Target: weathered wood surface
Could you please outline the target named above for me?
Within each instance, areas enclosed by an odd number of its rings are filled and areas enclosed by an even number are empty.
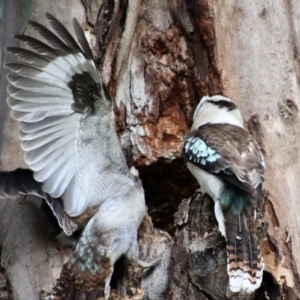
[[[129,1],[95,0],[55,0],[49,1],[33,0],[32,19],[45,23],[44,12],[55,14],[70,30],[72,18],[76,17],[89,34],[104,79],[116,104],[117,127],[129,165],[138,166],[144,185],[149,212],[155,226],[169,232],[175,239],[171,254],[171,239],[163,232],[155,231],[150,223],[141,230],[141,255],[144,259],[150,253],[166,249],[163,263],[141,281],[141,275],[125,262],[125,269],[130,270],[113,281],[113,299],[118,299],[118,295],[133,299],[237,299],[229,293],[226,283],[225,243],[217,231],[211,201],[207,199],[192,198],[188,206],[189,218],[174,230],[173,217],[182,199],[192,197],[197,186],[180,157],[182,136],[189,130],[194,109],[202,95],[221,93],[233,99],[240,107],[251,132],[260,141],[266,158],[267,170],[265,189],[269,190],[265,219],[270,224],[262,249],[267,269],[274,277],[266,273],[262,288],[254,298],[259,299],[300,298],[300,281],[299,277],[300,259],[299,249],[300,243],[299,191],[298,176],[300,172],[299,129],[298,105],[299,95],[300,3],[295,0],[285,2],[277,0],[263,4],[259,1],[246,1],[194,0],[190,1],[144,0]],[[60,248],[54,239],[59,229],[46,212],[39,208],[40,201],[31,202],[2,200],[0,204],[0,221],[1,265],[12,286],[15,299],[38,299],[41,288],[48,292],[58,276],[61,264],[67,258],[69,250]],[[17,126],[9,117],[5,101],[5,73],[2,68],[1,76],[0,127],[0,168],[7,170],[24,165],[17,137]],[[9,36],[19,28],[21,12],[20,0],[5,1],[1,46],[14,45]],[[2,53],[2,62],[11,60],[6,54]],[[167,278],[167,266],[170,259],[172,267]],[[218,270],[212,276],[211,269]]]

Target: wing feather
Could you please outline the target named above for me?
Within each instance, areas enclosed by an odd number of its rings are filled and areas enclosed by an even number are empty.
[[[67,123],[71,123],[76,124],[79,122],[79,117],[77,114],[73,114],[70,116],[53,116],[43,120],[39,122],[31,123],[26,123],[24,122],[20,123],[20,130],[24,133],[31,133],[45,129],[45,130],[50,127],[56,126],[60,124],[64,124],[65,127]]]
[[[93,61],[94,59],[91,49],[89,45],[82,29],[76,18],[73,19],[73,24],[78,41],[80,44],[86,56],[89,60]]]
[[[36,30],[47,42],[48,43],[55,48],[55,50],[59,52],[61,56],[62,55],[67,55],[71,53],[76,53],[76,49],[73,49],[68,46],[61,40],[52,32],[47,28],[41,24],[31,20],[27,23]]]
[[[52,141],[62,139],[71,140],[74,138],[72,130],[71,133],[69,129],[70,128],[64,128],[64,129],[48,134],[43,135],[38,138],[30,140],[26,140],[22,141],[21,146],[24,151],[31,151],[51,143]]]
[[[42,55],[38,53],[32,51],[28,49],[24,49],[16,47],[7,47],[6,50],[6,52],[14,54],[17,57],[21,59],[30,64],[34,63],[36,67],[40,68],[44,68],[51,61],[51,57],[47,58],[47,55]]]
[[[83,211],[87,208],[89,203],[88,203],[86,195],[82,190],[75,176],[74,176],[71,181],[66,190],[64,197],[64,208],[68,215],[72,216],[77,215],[78,210],[79,211]],[[80,201],[78,201],[78,195],[80,195]]]
[[[58,221],[60,225],[64,230],[67,235],[71,235],[73,231],[77,229],[77,225],[65,214],[64,210],[63,205],[60,199],[53,198],[43,191],[41,183],[34,180],[32,171],[27,169],[17,169],[13,171],[7,172],[0,171],[0,198],[3,197],[14,198],[21,194],[22,195],[35,195],[45,199],[48,204],[52,210]]]
[[[88,43],[82,35],[82,30],[78,29],[78,22],[75,29],[80,39],[81,48],[63,25],[55,18],[49,14],[45,15],[56,34],[37,22],[32,21],[28,22],[47,42],[43,42],[33,37],[22,35],[14,35],[16,39],[27,45],[31,49],[26,49],[15,47],[5,49],[23,61],[10,63],[5,66],[11,70],[7,77],[10,84],[7,89],[9,96],[7,101],[12,110],[10,115],[20,122],[20,129],[19,136],[22,148],[25,152],[25,161],[34,172],[34,177],[37,181],[42,182],[42,187],[45,192],[56,198],[66,194],[63,205],[74,215],[82,214],[82,210],[86,205],[86,196],[75,184],[76,167],[78,163],[77,138],[81,116],[73,109],[76,99],[70,85],[75,75],[86,73],[90,75],[89,79],[84,83],[101,85],[101,81],[95,66]],[[81,104],[83,109],[88,105],[93,105],[93,102],[88,99],[89,95],[85,95],[86,99],[82,97],[85,104]],[[78,205],[77,201],[84,202]]]
[[[37,52],[21,48],[14,47],[10,47],[6,48],[6,51],[11,52],[25,61],[30,64],[34,64],[36,68],[40,67],[42,72],[48,72],[54,75],[57,75],[55,70],[60,70],[59,74],[63,75],[72,74],[71,70],[76,73],[77,72],[81,73],[85,71],[91,73],[94,80],[98,80],[98,74],[96,70],[95,65],[93,60],[87,60],[84,54],[81,50],[78,52],[75,51],[79,51],[67,47],[66,49],[62,50],[55,49],[40,41],[34,38],[24,35],[14,35],[17,39],[23,42]],[[56,42],[64,44],[59,38],[54,35],[56,38]],[[42,69],[45,61],[51,62]],[[12,68],[9,63],[7,65],[11,70]],[[48,28],[46,32],[50,32]],[[78,45],[76,46],[80,49]],[[69,50],[67,53],[67,48]]]
[[[55,125],[45,128],[41,130],[37,130],[30,133],[25,133],[22,131],[19,132],[19,136],[20,140],[25,141],[33,140],[39,138],[40,138],[53,133],[54,134],[57,132],[62,132],[67,129],[66,128],[65,123],[62,123]],[[73,124],[76,125],[78,124]]]
[[[253,196],[257,196],[257,190],[263,181],[265,168],[263,158],[258,144],[254,138],[248,132],[241,128],[236,126],[223,124],[210,124],[202,126],[188,134],[184,139],[183,154],[186,160],[211,173],[218,174],[226,180],[236,185],[252,194]]]
[[[55,49],[39,40],[36,39],[30,36],[25,35],[15,34],[14,37],[17,40],[22,42],[37,52],[34,53],[38,53],[51,61],[52,61],[58,58],[60,54]]]
[[[38,161],[34,163],[31,164],[31,169],[36,172],[40,171],[48,167],[48,165],[54,161],[56,161],[60,156],[64,155],[65,151],[64,147],[60,147]],[[75,155],[75,154],[73,150],[70,154],[71,155]],[[65,148],[71,147],[71,145],[67,145]]]
[[[74,39],[67,29],[62,25],[60,21],[58,21],[55,17],[48,13],[46,13],[46,16],[52,27],[58,34],[70,49],[74,49],[77,52],[82,52],[82,51],[75,40]]]
[[[21,146],[25,153],[25,161],[34,172],[34,179],[41,183],[41,189],[55,198],[63,196],[64,211],[72,217],[79,216],[90,205],[98,205],[109,196],[121,194],[135,183],[133,176],[129,172],[114,128],[113,107],[109,94],[102,82],[96,68],[92,53],[84,34],[78,22],[74,20],[75,31],[79,44],[75,40],[67,30],[56,18],[48,14],[46,16],[52,28],[51,30],[36,22],[30,20],[29,24],[46,40],[44,41],[24,35],[15,35],[16,39],[31,49],[14,47],[6,49],[22,61],[7,64],[6,67],[11,71],[7,77],[10,84],[7,89],[9,96],[7,101],[11,109],[11,116],[19,122]],[[94,185],[89,184],[97,177],[98,183]],[[105,195],[99,195],[99,189],[104,191]],[[98,141],[97,137],[102,137],[104,141]]]
[[[70,160],[68,153],[65,153],[65,154],[61,156],[52,164],[51,168],[49,168],[45,169],[47,173],[46,172],[45,176],[47,180],[43,180],[44,182],[43,188],[45,192],[54,196],[54,194],[56,198],[61,196],[64,192],[64,190],[60,189],[60,186],[65,176],[72,176],[67,178],[66,179],[69,183],[74,176],[76,172],[75,171],[72,167],[72,164],[74,164],[75,160],[71,158]]]
[[[26,153],[25,154],[25,162],[30,166],[38,162],[48,156],[49,154],[58,149],[64,149],[71,145],[70,144],[74,142],[74,140],[71,135],[69,135],[69,139],[64,138],[55,140],[39,148],[30,151]]]
[[[56,87],[53,83],[51,84],[30,79],[22,77],[13,73],[7,74],[7,78],[12,87],[23,90],[24,91],[29,91],[33,93],[35,93],[55,95],[59,96],[62,98],[66,97],[70,97],[69,88],[57,86]]]

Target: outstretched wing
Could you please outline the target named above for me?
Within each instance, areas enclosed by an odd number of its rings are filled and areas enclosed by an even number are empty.
[[[78,136],[81,129],[82,116],[88,111],[93,112],[95,103],[99,103],[111,110],[112,105],[107,90],[103,85],[95,66],[92,53],[84,34],[78,22],[74,20],[75,30],[79,45],[63,25],[48,13],[46,16],[56,34],[52,32],[42,25],[33,21],[28,22],[46,41],[46,43],[26,35],[15,35],[15,38],[28,46],[31,50],[15,47],[6,48],[7,51],[12,53],[23,61],[11,63],[5,65],[12,71],[7,77],[10,84],[7,89],[9,96],[7,101],[12,110],[10,115],[19,122],[21,145],[22,149],[26,152],[25,161],[34,172],[34,177],[37,181],[42,183],[42,190],[55,198],[64,196],[64,209],[71,216],[78,216],[89,206],[87,193],[81,188],[76,175],[79,157],[78,150]]]
[[[183,148],[183,154],[186,160],[211,173],[218,174],[226,180],[240,187],[256,197],[260,186],[264,179],[264,174],[265,166],[263,157],[258,144],[254,138],[246,131],[240,127],[224,124],[211,124],[202,126],[188,134],[185,138]]]
[[[62,199],[55,199],[53,198],[42,190],[42,184],[36,181],[33,177],[33,173],[31,170],[18,168],[17,170],[7,172],[3,171],[0,171],[0,198],[15,198],[21,195],[34,195],[43,198],[48,203],[57,219],[59,224],[64,230],[67,235],[71,235],[70,234],[79,227],[65,214],[61,200]]]

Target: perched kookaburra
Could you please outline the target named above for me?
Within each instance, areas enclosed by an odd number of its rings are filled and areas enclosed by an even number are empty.
[[[261,191],[262,183],[264,179],[265,166],[264,159],[257,141],[244,128],[243,120],[239,109],[231,100],[222,96],[206,97],[202,98],[195,111],[191,131],[184,137],[183,152],[189,169],[200,185],[201,192],[208,194],[215,202],[215,213],[221,234],[226,237],[228,258],[227,267],[230,289],[233,292],[243,291],[250,294],[259,287],[262,281],[263,263],[257,242],[254,221],[256,203]]]
[[[122,254],[144,267],[151,267],[156,261],[145,263],[138,259],[137,231],[146,213],[146,209],[143,187],[137,175],[128,169],[115,129],[115,123],[112,100],[96,69],[92,53],[84,34],[78,22],[74,19],[74,26],[79,45],[62,24],[48,13],[46,16],[54,32],[39,24],[30,20],[29,25],[39,32],[46,42],[26,35],[15,35],[15,38],[32,49],[12,47],[5,49],[23,61],[6,64],[11,71],[7,77],[10,84],[7,89],[9,95],[8,104],[11,109],[11,116],[19,122],[19,136],[22,148],[25,152],[25,161],[32,171],[19,169],[12,172],[0,172],[0,182],[4,185],[0,190],[3,196],[14,196],[19,193],[24,194],[35,194],[45,198],[58,219],[59,223],[68,235],[77,227],[71,219],[81,215],[89,208],[95,208],[95,213],[85,227],[69,262],[63,266],[63,270],[50,299],[109,299],[111,278],[114,264]],[[62,197],[62,204],[57,198]]]

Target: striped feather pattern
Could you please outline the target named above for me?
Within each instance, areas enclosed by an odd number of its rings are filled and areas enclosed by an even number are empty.
[[[30,49],[14,47],[7,47],[6,51],[12,53],[22,61],[10,63],[5,66],[11,70],[7,77],[10,84],[7,89],[9,96],[7,102],[11,109],[11,116],[20,123],[19,137],[21,141],[21,146],[25,153],[25,161],[34,172],[34,178],[41,183],[43,191],[55,198],[64,196],[64,207],[67,213],[72,216],[79,216],[88,206],[86,193],[77,185],[76,173],[79,160],[77,147],[78,133],[80,126],[81,113],[87,108],[91,108],[100,96],[102,84],[94,63],[92,54],[78,21],[74,21],[75,29],[82,49],[63,25],[55,18],[48,13],[46,16],[54,32],[34,21],[29,21],[29,26],[33,27],[47,42],[25,35],[14,35],[16,39],[27,45]],[[79,97],[76,91],[78,87],[86,93]],[[88,93],[91,85],[96,87]],[[87,74],[84,82],[82,78],[83,74]]]
[[[227,273],[228,271],[230,290],[235,293],[242,291],[247,293],[251,293],[261,286],[263,272],[263,261],[261,256],[259,247],[257,244],[257,238],[254,229],[254,223],[251,217],[245,214],[237,215],[230,214],[225,216],[226,222],[227,252]]]

